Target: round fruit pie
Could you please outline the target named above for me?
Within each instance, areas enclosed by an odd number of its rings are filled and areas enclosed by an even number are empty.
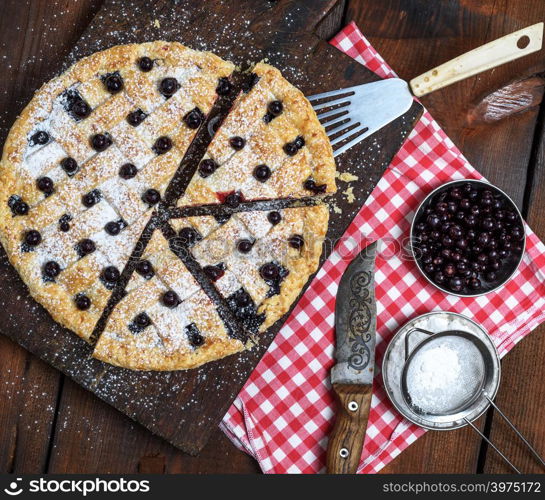
[[[260,62],[248,73],[235,72],[234,65],[210,53],[193,51],[177,43],[161,42],[117,46],[83,59],[39,90],[12,127],[4,148],[0,171],[0,238],[9,258],[35,298],[60,323],[94,345],[94,357],[109,363],[133,369],[160,370],[188,369],[251,347],[261,333],[285,314],[317,268],[328,223],[328,210],[321,198],[335,191],[333,153],[325,133],[307,99],[272,67]]]

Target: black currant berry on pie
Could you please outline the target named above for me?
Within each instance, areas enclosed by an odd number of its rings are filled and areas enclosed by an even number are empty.
[[[142,260],[137,263],[136,267],[136,271],[143,277],[147,279],[151,279],[155,274],[155,272],[152,265],[149,261],[150,260]]]
[[[46,262],[43,268],[43,272],[45,277],[52,279],[56,277],[60,274],[61,270],[60,266],[57,262],[53,261],[50,261]]]
[[[42,237],[39,231],[35,230],[29,230],[25,235],[25,236],[24,240],[27,245],[31,247],[34,247],[40,244],[42,240]]]
[[[283,110],[283,105],[281,101],[276,100],[270,102],[267,107],[268,113],[269,113],[274,117],[275,117],[281,114]]]
[[[89,309],[91,305],[91,300],[84,294],[78,294],[75,298],[75,303],[78,309],[84,311]]]
[[[65,214],[59,219],[59,227],[60,231],[64,232],[68,232],[70,229],[70,225],[69,223],[72,219],[71,215]]]
[[[221,278],[224,275],[225,271],[218,266],[210,265],[204,267],[203,270],[208,278],[212,281],[214,282]]]
[[[90,239],[87,238],[82,240],[78,243],[78,253],[82,256],[84,256],[93,253],[96,249],[96,244]]]
[[[174,308],[180,304],[180,300],[175,291],[169,290],[164,293],[162,297],[162,301],[165,306],[170,308]]]
[[[135,317],[134,322],[137,327],[141,329],[144,329],[151,325],[151,320],[148,315],[144,312],[142,312]]]
[[[98,152],[102,152],[106,150],[112,143],[111,138],[106,134],[95,134],[91,139],[91,146]]]
[[[160,136],[155,142],[153,148],[154,152],[159,155],[167,153],[172,147],[172,141],[169,137],[165,136]]]
[[[240,193],[236,192],[235,192],[226,196],[224,203],[229,207],[232,208],[237,208],[240,204],[242,200],[242,197]]]
[[[246,143],[246,142],[242,137],[238,136],[234,136],[229,139],[229,143],[232,148],[237,151],[243,149]]]
[[[141,71],[146,72],[148,72],[152,70],[154,63],[152,59],[146,56],[142,56],[138,61],[138,65]]]
[[[325,193],[328,186],[324,184],[318,185],[316,183],[313,179],[307,179],[304,183],[303,185],[305,189],[311,191],[315,194],[318,194]]]
[[[179,231],[178,235],[183,244],[187,246],[193,245],[196,241],[200,239],[199,233],[192,227],[184,227]]]
[[[82,197],[82,203],[85,207],[89,208],[93,206],[99,202],[102,198],[101,192],[97,190],[93,190]]]
[[[295,235],[290,236],[288,242],[290,246],[291,247],[296,249],[299,250],[304,246],[304,239],[302,235],[295,234]]]
[[[247,239],[242,239],[237,242],[237,249],[240,253],[245,254],[249,253],[251,250],[253,246],[253,242]]]
[[[49,141],[49,135],[47,132],[43,131],[39,131],[35,133],[34,133],[31,138],[31,142],[32,144],[43,145],[47,144]]]
[[[172,77],[164,78],[160,83],[160,91],[162,95],[168,98],[172,96],[179,89],[179,85],[177,79]]]
[[[280,212],[276,211],[275,211],[267,213],[267,217],[268,221],[273,225],[277,225],[282,219]]]
[[[111,74],[105,78],[104,83],[106,88],[111,94],[115,94],[119,92],[123,89],[123,80],[119,74]]]
[[[54,184],[51,178],[45,176],[40,178],[37,181],[37,185],[38,189],[48,195],[52,194],[54,191]]]
[[[119,222],[113,221],[109,221],[105,226],[105,230],[109,235],[114,236],[115,236],[119,234],[121,230],[121,226]]]
[[[121,178],[127,180],[135,177],[138,171],[136,166],[134,164],[130,163],[126,163],[120,167],[119,174]]]
[[[108,266],[103,270],[102,275],[103,280],[109,283],[114,284],[112,283],[117,283],[120,278],[120,273],[118,269],[114,266]]]
[[[256,179],[257,180],[261,182],[265,182],[269,179],[271,175],[271,171],[269,167],[268,166],[263,164],[258,166],[254,169],[253,174]]]
[[[155,205],[160,202],[161,197],[160,193],[156,190],[151,188],[144,193],[143,198],[142,198],[144,202],[151,206]]]
[[[295,143],[293,142],[289,142],[285,144],[283,148],[285,153],[289,156],[293,156],[297,153],[299,149]]]
[[[278,266],[271,262],[272,263],[267,263],[260,267],[260,274],[262,278],[266,281],[274,281],[278,278],[280,274],[280,270]]]
[[[127,121],[131,126],[136,127],[142,123],[146,117],[147,116],[141,109],[137,109],[137,110],[130,112],[127,116]]]
[[[201,177],[205,178],[213,174],[218,167],[218,166],[214,160],[210,159],[205,159],[200,162],[198,169],[198,171]]]
[[[204,119],[204,115],[199,108],[196,108],[191,111],[185,115],[184,120],[185,124],[191,129],[196,129],[200,126]]]
[[[77,172],[78,168],[78,165],[75,159],[70,157],[65,157],[61,162],[61,166],[65,172],[69,175],[73,175]]]
[[[11,205],[11,209],[14,215],[27,215],[29,211],[29,207],[28,204],[18,197]]]
[[[89,116],[91,112],[91,108],[83,99],[78,99],[73,102],[71,107],[71,111],[75,117],[79,119],[83,119]]]

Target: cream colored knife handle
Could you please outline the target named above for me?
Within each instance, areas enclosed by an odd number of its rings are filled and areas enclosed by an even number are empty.
[[[484,71],[514,60],[539,50],[542,48],[543,30],[544,23],[541,22],[502,37],[459,56],[416,77],[410,81],[410,86],[414,95],[419,97]]]

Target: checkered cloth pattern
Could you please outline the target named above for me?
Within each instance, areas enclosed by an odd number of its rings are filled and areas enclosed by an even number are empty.
[[[419,273],[414,262],[402,254],[414,211],[423,198],[434,188],[447,181],[464,178],[482,178],[426,111],[333,252],[324,264],[225,416],[220,426],[238,447],[255,457],[265,473],[316,473],[324,471],[327,441],[334,419],[335,404],[330,385],[329,373],[334,361],[334,308],[338,283],[350,261],[362,247],[378,239],[382,241],[376,272],[377,323],[376,372],[372,405],[359,472],[374,473],[386,465],[426,431],[405,420],[395,411],[384,390],[379,369],[386,346],[399,327],[415,316],[434,310],[456,311],[477,321],[489,331],[502,357],[545,318],[545,246],[527,226],[527,252],[514,278],[498,291],[476,298],[460,298],[442,293],[429,284]],[[352,22],[330,42],[384,78],[393,77],[394,73]]]

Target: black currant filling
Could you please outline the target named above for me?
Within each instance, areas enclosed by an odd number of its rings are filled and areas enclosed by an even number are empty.
[[[83,257],[92,253],[96,251],[96,244],[90,239],[86,238],[77,243],[76,247],[76,251],[81,259]]]
[[[42,277],[44,281],[49,282],[54,281],[56,277],[60,274],[61,270],[60,266],[57,262],[53,261],[47,261],[43,267],[42,272]]]
[[[252,333],[256,333],[263,322],[265,318],[265,314],[258,314],[256,305],[249,294],[242,288],[241,288],[227,298],[227,302],[229,307],[235,316],[236,319],[241,322],[245,329]]]
[[[270,289],[268,293],[267,292],[267,297],[271,297],[280,293],[280,286],[285,277],[289,274],[289,270],[278,264],[273,262],[270,262],[263,265],[259,270],[261,276],[264,281],[269,285]]]
[[[242,84],[242,90],[244,93],[248,93],[255,86],[259,80],[260,79],[258,75],[254,73],[252,73],[248,79]]]
[[[202,346],[204,343],[204,338],[197,327],[195,323],[191,323],[185,327],[185,332],[187,336],[189,342],[191,346],[196,347]]]
[[[149,280],[150,279],[155,275],[154,269],[150,261],[146,260],[140,260],[136,265],[136,272],[142,276],[144,278]]]
[[[88,103],[86,102],[76,90],[71,89],[66,91],[62,94],[63,106],[66,111],[75,121],[79,121],[89,116],[92,110]]]
[[[121,274],[118,269],[114,266],[108,266],[101,272],[100,279],[103,284],[108,290],[112,290],[121,277]]]
[[[44,145],[48,143],[50,139],[50,137],[48,133],[44,131],[37,131],[30,137],[29,144],[31,146],[40,145]]]
[[[93,149],[98,152],[102,152],[106,150],[113,142],[112,138],[108,133],[100,134],[96,134],[91,137],[90,142]]]
[[[159,91],[164,97],[168,99],[178,91],[180,87],[180,85],[176,79],[172,77],[167,77],[162,80],[159,85]]]
[[[127,116],[127,121],[131,126],[136,127],[140,125],[144,120],[147,116],[148,115],[141,110],[142,109],[137,109],[137,110],[130,112]]]
[[[144,330],[152,324],[152,322],[148,315],[144,312],[138,314],[128,326],[129,330],[134,334],[138,334]]]
[[[70,157],[66,157],[68,158],[64,158],[61,162],[61,166],[68,176],[73,176],[78,170],[78,165],[75,159],[74,159]]]
[[[89,309],[91,305],[91,300],[85,294],[81,293],[77,295],[76,295],[74,299],[76,307],[80,310],[84,311]]]
[[[59,220],[59,230],[63,232],[68,232],[70,229],[70,221],[72,220],[72,216],[68,214],[64,214]]]
[[[94,190],[86,194],[82,197],[82,203],[86,208],[90,208],[101,201],[102,199],[102,193],[97,189]]]
[[[109,73],[101,76],[101,79],[107,91],[112,94],[116,94],[120,92],[123,88],[123,80],[118,71],[113,73]]]
[[[27,215],[29,211],[29,207],[27,203],[23,201],[21,197],[17,195],[12,195],[8,200],[8,206],[11,210],[14,216],[21,215]]]

